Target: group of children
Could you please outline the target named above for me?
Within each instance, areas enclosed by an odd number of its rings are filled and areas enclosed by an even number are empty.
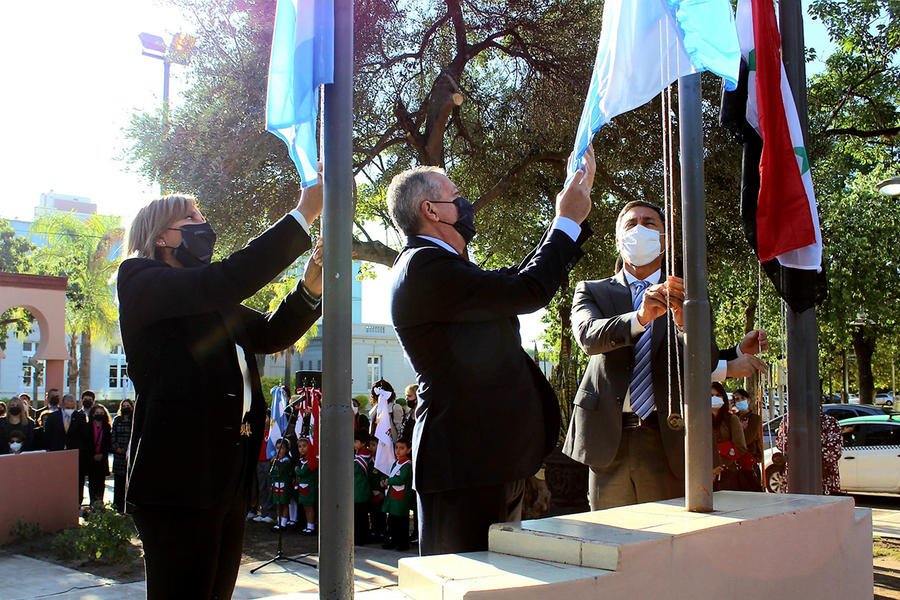
[[[410,444],[404,437],[394,443],[395,460],[387,477],[374,467],[374,447],[378,443],[362,430],[354,433],[354,516],[355,544],[364,546],[372,539],[384,538],[383,548],[407,551],[410,545],[409,516],[415,502],[412,486],[412,464],[410,458]],[[385,514],[387,518],[387,526],[385,531]]]
[[[354,436],[354,524],[356,545],[365,545],[372,540],[384,539],[383,548],[405,551],[410,547],[409,524],[409,512],[414,508],[415,500],[412,484],[412,464],[410,458],[410,443],[403,438],[394,443],[395,460],[388,475],[383,474],[374,467],[374,447],[378,443],[364,431],[357,431]],[[289,507],[292,501],[303,507],[306,521],[302,534],[315,535],[318,469],[309,462],[309,439],[298,438],[295,451],[291,453],[291,442],[285,437],[276,442],[276,453],[270,464],[270,501],[276,508],[278,519],[274,529],[279,530],[289,526]]]

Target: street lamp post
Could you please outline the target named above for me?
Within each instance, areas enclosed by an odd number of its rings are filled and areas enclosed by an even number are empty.
[[[195,44],[197,40],[188,34],[180,33],[174,36],[171,44],[168,47],[162,37],[144,32],[139,35],[143,48],[142,55],[163,61],[163,111],[162,120],[163,130],[167,127],[168,121],[170,66],[173,62],[184,65],[188,63]]]

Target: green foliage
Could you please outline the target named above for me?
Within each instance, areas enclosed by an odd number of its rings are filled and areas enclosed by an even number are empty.
[[[11,273],[20,273],[29,271],[29,257],[34,247],[28,239],[16,235],[15,231],[6,220],[0,219],[0,272]],[[23,337],[29,333],[33,320],[32,315],[25,309],[19,307],[6,310],[0,316],[0,350],[5,350],[9,327],[14,326],[17,335]]]
[[[95,503],[85,518],[83,525],[60,532],[53,541],[53,549],[61,558],[95,560],[107,562],[124,562],[129,560],[130,541],[135,529],[130,518],[117,512],[112,506]]]
[[[9,531],[9,535],[17,541],[23,541],[35,538],[42,534],[42,530],[40,524],[37,522],[26,522],[23,517],[19,517]]]
[[[360,413],[366,413],[368,410],[369,397],[366,395],[359,395],[352,397],[357,400],[359,404],[359,409]]]

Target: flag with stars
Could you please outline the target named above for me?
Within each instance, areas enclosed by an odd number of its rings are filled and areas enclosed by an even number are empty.
[[[773,0],[738,0],[736,22],[742,58],[738,90],[723,94],[722,124],[737,133],[744,143],[741,207],[746,237],[754,248],[764,269],[781,295],[795,311],[803,311],[824,299],[824,275],[822,271],[822,241],[810,168],[797,110],[781,57],[781,44]]]

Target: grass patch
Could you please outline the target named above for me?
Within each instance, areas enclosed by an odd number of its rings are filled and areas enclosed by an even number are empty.
[[[873,540],[873,558],[886,557],[891,558],[896,560],[900,560],[900,540],[888,538],[875,537]]]

